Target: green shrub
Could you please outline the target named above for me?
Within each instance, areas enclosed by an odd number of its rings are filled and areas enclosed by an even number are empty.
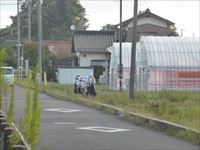
[[[39,86],[38,82],[36,78],[34,78],[34,83],[33,81],[34,87],[33,96],[31,112],[31,118],[30,131],[28,139],[28,143],[30,143],[32,149],[35,149],[35,147],[38,141],[40,130],[40,124],[41,112],[41,108],[39,98]]]
[[[23,125],[23,134],[26,140],[27,138],[28,140],[28,137],[31,131],[30,132],[31,120],[31,100],[32,82],[29,74],[25,80],[24,88],[25,87],[26,103],[24,116]]]
[[[15,145],[19,144],[20,140],[20,138],[18,132],[14,131],[10,137],[9,140],[10,144],[9,142],[9,150],[12,150],[14,145]]]
[[[34,76],[33,74],[32,79],[29,75],[26,80],[24,85],[26,89],[26,106],[24,115],[23,128],[23,133],[25,138],[30,145],[32,149],[35,149],[35,147],[38,141],[40,130],[40,124],[41,112],[41,108],[39,98],[39,84],[36,78],[37,76],[37,70],[36,68],[33,72]],[[32,91],[32,86],[33,88],[33,94]]]
[[[6,88],[5,89],[6,86],[5,81],[4,83],[3,73],[0,68],[0,110],[2,110],[2,103],[3,89],[5,90]],[[6,53],[5,50],[0,48],[0,67],[4,66],[5,64]]]

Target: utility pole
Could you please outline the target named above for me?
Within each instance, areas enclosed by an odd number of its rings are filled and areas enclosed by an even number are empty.
[[[28,42],[31,43],[31,0],[28,0]]]
[[[41,0],[38,0],[38,60],[39,72],[42,78],[42,37],[41,39],[42,35],[42,23],[41,8]]]
[[[21,52],[20,61],[21,63],[20,64],[21,68],[20,73],[20,77],[21,81],[23,78],[24,64],[24,47],[25,46],[21,45]]]
[[[17,63],[18,75],[19,78],[20,74],[19,70],[20,66],[20,49],[21,43],[20,45],[21,40],[20,39],[20,17],[19,8],[20,0],[17,0]]]
[[[129,94],[129,98],[132,98],[133,99],[135,95],[134,94],[134,88],[135,90],[134,83],[135,79],[136,65],[136,50],[137,34],[137,12],[138,4],[138,0],[134,0],[134,9],[133,13],[134,11],[133,17],[134,15],[133,20],[133,36],[132,45],[131,60],[131,68],[130,73]]]
[[[122,0],[120,0],[120,23],[119,38],[119,91],[122,91]]]

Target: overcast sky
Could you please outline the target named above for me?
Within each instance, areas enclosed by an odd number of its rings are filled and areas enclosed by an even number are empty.
[[[138,9],[142,11],[149,8],[151,12],[171,21],[175,23],[178,32],[180,33],[182,28],[184,36],[200,36],[200,0],[139,0]],[[80,1],[86,12],[86,16],[89,20],[90,28],[88,29],[94,30],[98,30],[104,25],[109,23],[111,24],[115,24],[119,23],[119,0],[82,0]],[[11,23],[9,16],[16,14],[16,5],[9,5],[10,6],[1,5],[0,12],[0,29]],[[133,0],[123,0],[123,20],[130,19],[133,15]],[[8,4],[9,2],[13,4],[13,0],[0,0],[2,4]]]

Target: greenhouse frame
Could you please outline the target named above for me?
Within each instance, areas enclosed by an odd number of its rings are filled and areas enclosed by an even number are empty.
[[[143,36],[137,44],[136,55],[136,73],[135,86],[137,91],[149,91],[172,90],[178,90],[200,91],[200,47],[199,38],[191,37],[169,37],[147,36]],[[110,67],[110,88],[115,90],[119,89],[118,67],[119,61],[119,43],[114,43],[113,46],[108,48],[108,50],[111,54]],[[126,91],[129,87],[130,72],[131,58],[131,43],[122,43],[122,57],[123,71],[122,88]]]

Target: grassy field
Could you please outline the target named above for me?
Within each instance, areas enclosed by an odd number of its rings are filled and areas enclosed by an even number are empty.
[[[126,91],[120,92],[116,91],[112,91],[104,89],[103,86],[97,85],[97,95],[95,98],[87,97],[83,97],[82,95],[73,93],[73,85],[59,85],[55,83],[48,83],[48,86],[42,86],[42,90],[48,90],[52,94],[56,96],[61,98],[80,99],[84,98],[103,103],[108,104],[122,108],[126,110],[138,113],[168,121],[192,128],[200,131],[200,94],[197,92],[176,92],[172,91],[152,92],[137,92],[134,100],[128,98],[128,92]]]

